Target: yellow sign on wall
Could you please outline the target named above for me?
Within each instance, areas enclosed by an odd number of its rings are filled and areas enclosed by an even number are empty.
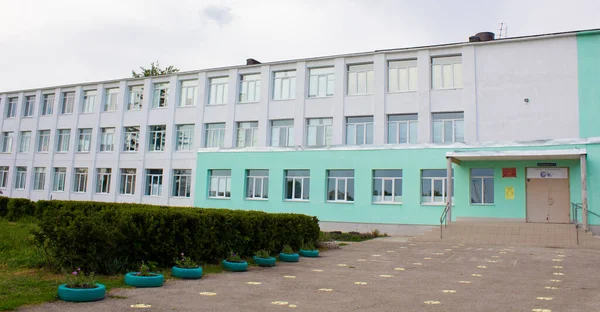
[[[514,187],[506,187],[505,190],[505,198],[508,200],[514,200]]]

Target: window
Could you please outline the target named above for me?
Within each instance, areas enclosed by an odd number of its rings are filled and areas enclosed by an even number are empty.
[[[43,97],[41,113],[42,116],[47,115],[52,115],[55,98],[55,94],[44,94]]]
[[[7,166],[0,166],[0,188],[6,188],[8,187],[8,183],[9,167]]]
[[[2,135],[2,153],[12,153],[13,135],[14,132],[3,132]]]
[[[214,123],[212,124],[206,124],[206,128],[205,147],[210,148],[223,147],[224,143],[225,129],[225,123]]]
[[[417,87],[417,79],[418,75],[417,64],[417,60],[403,60],[399,61],[388,61],[388,92],[399,92],[416,91]]]
[[[197,80],[189,80],[185,81],[181,81],[181,85],[180,99],[179,106],[182,107],[188,107],[196,105],[197,93],[197,86],[198,84]]]
[[[33,117],[34,113],[34,111],[36,96],[26,96],[25,98],[23,114],[23,117]]]
[[[129,98],[127,108],[129,110],[140,110],[142,107],[143,90],[144,90],[143,86],[130,86],[129,89]]]
[[[294,121],[292,118],[288,120],[271,120],[271,146],[277,147],[294,146],[294,133],[293,131]]]
[[[92,129],[79,129],[78,132],[78,144],[77,151],[80,152],[90,152],[91,147],[92,133]]]
[[[84,193],[87,191],[88,169],[86,168],[75,168],[74,183],[73,188],[73,192],[78,193]]]
[[[296,70],[291,70],[287,71],[274,72],[273,83],[273,100],[289,100],[295,98],[296,90]]]
[[[437,57],[432,58],[432,89],[455,89],[463,87],[462,68],[462,62],[460,54],[459,56]]]
[[[186,125],[176,125],[177,144],[176,149],[178,151],[191,151],[193,144],[193,136],[195,127],[194,124],[190,124]]]
[[[17,167],[16,170],[15,185],[15,189],[24,190],[26,185],[26,181],[27,169],[26,167]]]
[[[149,137],[149,143],[148,150],[151,151],[164,151],[166,136],[166,126],[164,125],[159,125],[155,126],[150,126]]]
[[[354,202],[354,170],[327,170],[327,201],[346,202]]]
[[[62,192],[65,190],[66,172],[66,168],[62,167],[56,167],[54,168],[53,187],[53,191],[56,192]]]
[[[259,74],[248,74],[246,75],[241,75],[240,80],[240,84],[239,97],[238,102],[242,103],[260,102],[260,91],[261,79],[260,81],[261,75]]]
[[[51,130],[39,130],[38,133],[38,142],[37,151],[40,152],[47,152],[49,151],[50,131]]]
[[[163,108],[167,107],[168,102],[169,88],[169,83],[158,83],[154,84],[154,92],[153,97],[152,108]]]
[[[433,125],[433,143],[441,143],[464,142],[464,115],[461,111],[460,113],[432,113]]]
[[[101,194],[108,194],[110,191],[110,184],[112,168],[97,168],[96,189],[96,193]]]
[[[348,95],[356,95],[373,94],[374,82],[374,78],[373,65],[371,62],[370,64],[350,65],[348,67]]]
[[[18,100],[19,99],[15,97],[13,98],[9,98],[6,107],[6,118],[15,118],[16,116],[16,111]]]
[[[209,91],[208,104],[210,105],[223,104],[227,104],[228,90],[228,85],[229,77],[216,77],[214,78],[209,78]]]
[[[346,117],[346,145],[358,145],[373,144],[373,119],[372,115],[367,117]]]
[[[246,196],[247,199],[268,199],[268,178],[269,170],[247,170]]]
[[[75,93],[73,92],[66,92],[68,93],[63,93],[63,96],[61,105],[60,114],[72,114],[73,110],[74,103],[75,97]]]
[[[325,67],[323,68],[313,68],[309,69],[309,90],[308,97],[325,97],[334,95],[334,84],[335,82],[334,67]]]
[[[209,178],[210,176],[209,185],[209,190],[208,197],[211,198],[227,198],[227,199],[231,197],[231,170],[209,170]]]
[[[310,170],[285,170],[285,200],[309,200],[310,186]]]
[[[103,110],[105,112],[117,111],[118,99],[119,89],[117,88],[109,88],[111,89],[106,89]]]
[[[136,169],[121,169],[120,192],[120,194],[127,195],[134,195],[135,193],[136,173]]]
[[[307,120],[307,146],[328,146],[332,144],[332,125],[333,121],[332,118],[313,118]]]
[[[92,113],[94,112],[96,97],[96,93],[98,93],[94,90],[89,90],[91,91],[84,91],[83,101],[81,109],[82,114],[83,113]]]
[[[60,129],[58,130],[57,139],[57,147],[56,151],[59,152],[68,152],[69,148],[70,136],[71,129]]]
[[[23,131],[20,133],[19,152],[22,153],[27,153],[30,151],[31,135],[31,131]]]
[[[427,170],[422,170],[421,173],[422,179],[422,183],[421,188],[422,192],[421,203],[431,203],[442,204],[446,203],[447,195],[447,170],[443,169],[429,169]],[[452,191],[452,197],[454,192]]]
[[[373,196],[372,201],[375,203],[402,203],[402,169],[389,169],[387,170],[373,170]]]
[[[172,197],[184,197],[188,198],[191,197],[191,179],[192,169],[173,169],[173,186]]]
[[[44,167],[35,167],[34,170],[34,179],[33,190],[41,191],[44,190],[45,186],[45,182],[46,168]]]
[[[131,127],[125,127],[124,130],[124,144],[123,151],[128,152],[133,152],[138,151],[139,146],[140,128],[139,126],[133,126]]]
[[[146,186],[145,195],[150,196],[161,196],[162,191],[163,175],[163,169],[146,169]]]
[[[115,128],[101,128],[100,131],[100,152],[112,152],[114,149],[114,142]]]
[[[494,204],[494,169],[471,169],[471,183],[470,188],[471,204]]]
[[[237,147],[249,147],[256,146],[257,142],[258,134],[258,122],[238,122],[237,137]]]
[[[387,144],[406,144],[408,143],[413,144],[417,143],[418,139],[418,114],[406,114],[402,115],[388,115],[388,137]]]

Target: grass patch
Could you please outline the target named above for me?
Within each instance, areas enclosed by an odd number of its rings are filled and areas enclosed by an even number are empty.
[[[328,232],[320,232],[319,241],[329,241],[333,240],[337,241],[360,242],[372,239],[379,237],[386,237],[388,234],[381,234],[378,230],[374,230],[371,232],[366,233],[352,232],[342,232],[338,231]]]
[[[350,244],[347,243],[339,243],[339,246],[346,246]]]

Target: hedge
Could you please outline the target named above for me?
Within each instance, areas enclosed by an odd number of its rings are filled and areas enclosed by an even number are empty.
[[[34,216],[36,211],[36,204],[28,199],[22,198],[11,198],[0,196],[0,217],[5,217],[9,221],[16,221],[26,216]]]
[[[256,211],[170,207],[133,204],[72,201],[38,201],[35,214],[38,216],[40,229],[34,233],[36,242],[49,254],[57,268],[72,268],[79,267],[83,270],[103,274],[112,274],[137,267],[141,261],[153,262],[162,267],[173,265],[174,261],[182,252],[199,262],[216,263],[225,258],[230,251],[234,251],[245,257],[249,257],[262,248],[274,253],[278,252],[287,244],[298,250],[303,242],[315,243],[320,232],[317,218],[299,214],[274,214]]]

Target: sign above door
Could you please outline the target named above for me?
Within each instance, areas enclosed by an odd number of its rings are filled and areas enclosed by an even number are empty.
[[[527,168],[527,179],[564,179],[568,178],[568,168]]]

